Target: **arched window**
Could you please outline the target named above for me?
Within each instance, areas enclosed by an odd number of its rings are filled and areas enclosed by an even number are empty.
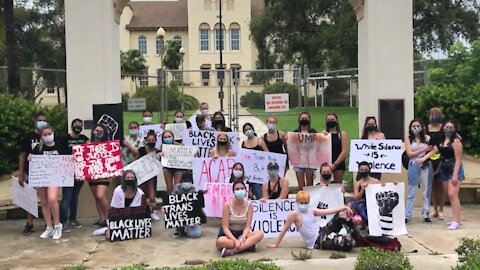
[[[221,25],[217,24],[215,26],[215,50],[220,50],[221,47],[223,51],[224,49],[225,51],[225,27],[222,23],[222,31],[220,31],[220,26]],[[220,41],[221,39],[222,41],[222,42]]]
[[[202,23],[199,28],[199,37],[200,51],[208,51],[210,50],[209,43],[209,36],[210,28],[208,24],[204,23]]]
[[[182,46],[182,39],[179,35],[175,35],[177,36],[174,36],[173,41],[180,46]]]
[[[161,53],[162,55],[162,51],[164,46],[164,37],[162,36],[157,36],[156,39],[156,54],[160,55]]]
[[[139,50],[141,54],[147,54],[147,38],[143,35],[138,38],[138,50]]]
[[[239,51],[240,49],[240,25],[236,23],[232,23],[230,26],[230,49],[233,51]]]

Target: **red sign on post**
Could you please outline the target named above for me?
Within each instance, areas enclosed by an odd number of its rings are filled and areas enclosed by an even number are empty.
[[[100,143],[91,143],[73,146],[73,155],[75,159],[75,179],[80,180],[97,180],[123,175],[123,166],[121,156],[120,140],[114,140]]]

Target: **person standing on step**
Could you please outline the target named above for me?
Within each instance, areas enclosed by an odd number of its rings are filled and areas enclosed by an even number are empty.
[[[152,124],[153,114],[150,110],[144,110],[142,113],[142,117],[143,121],[142,125],[150,125]]]
[[[266,119],[266,124],[269,131],[263,135],[263,140],[265,143],[269,152],[277,153],[282,154],[287,154],[287,143],[286,136],[285,132],[277,130],[277,120],[275,116],[271,116]],[[288,171],[289,167],[288,155],[287,157],[285,168],[285,173]]]
[[[335,113],[328,113],[326,116],[326,127],[325,131],[331,134],[331,142],[332,162],[331,167],[333,171],[333,183],[342,184],[344,175],[346,168],[345,160],[347,156],[348,152],[348,140],[347,133],[340,128],[338,117]]]
[[[139,128],[140,126],[137,122],[133,121],[129,123],[128,128],[128,132],[129,134],[124,138],[122,150],[122,157],[123,165],[126,166],[136,160],[137,158],[134,153],[135,153],[137,149],[145,145],[143,138],[142,139],[139,135],[138,137],[139,132]]]
[[[316,170],[312,168],[308,168],[294,167],[293,169],[296,175],[299,190],[302,190],[306,186],[312,186],[314,177]],[[292,132],[298,133],[317,133],[316,129],[311,128],[311,115],[307,112],[303,112],[299,114],[298,121],[299,125],[297,129]]]
[[[226,126],[225,118],[224,114],[220,111],[218,111],[213,114],[212,126],[216,131],[227,132],[232,132],[232,130],[231,128]]]
[[[386,139],[384,133],[381,132],[378,128],[377,121],[375,117],[371,116],[367,117],[366,117],[363,130],[361,139],[370,140],[384,140]],[[381,180],[382,173],[374,173],[370,172],[370,176],[379,180]]]

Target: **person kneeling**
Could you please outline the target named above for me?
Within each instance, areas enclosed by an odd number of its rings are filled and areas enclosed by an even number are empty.
[[[172,193],[176,195],[183,194],[192,193],[197,191],[193,183],[193,177],[192,173],[187,171],[187,172],[183,173],[181,177],[181,183],[174,186]],[[176,232],[171,237],[176,238],[183,236],[191,238],[199,238],[202,233],[201,225],[196,225],[194,224],[187,227],[180,227],[176,228]]]

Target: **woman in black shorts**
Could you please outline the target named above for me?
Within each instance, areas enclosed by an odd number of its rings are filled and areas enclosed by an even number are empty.
[[[338,116],[334,113],[328,113],[326,117],[326,132],[331,134],[331,138],[332,142],[331,146],[332,158],[332,162],[331,167],[333,171],[333,183],[337,183],[342,184],[343,178],[346,168],[345,161],[348,151],[348,140],[347,133],[340,129],[340,125],[338,120]]]

